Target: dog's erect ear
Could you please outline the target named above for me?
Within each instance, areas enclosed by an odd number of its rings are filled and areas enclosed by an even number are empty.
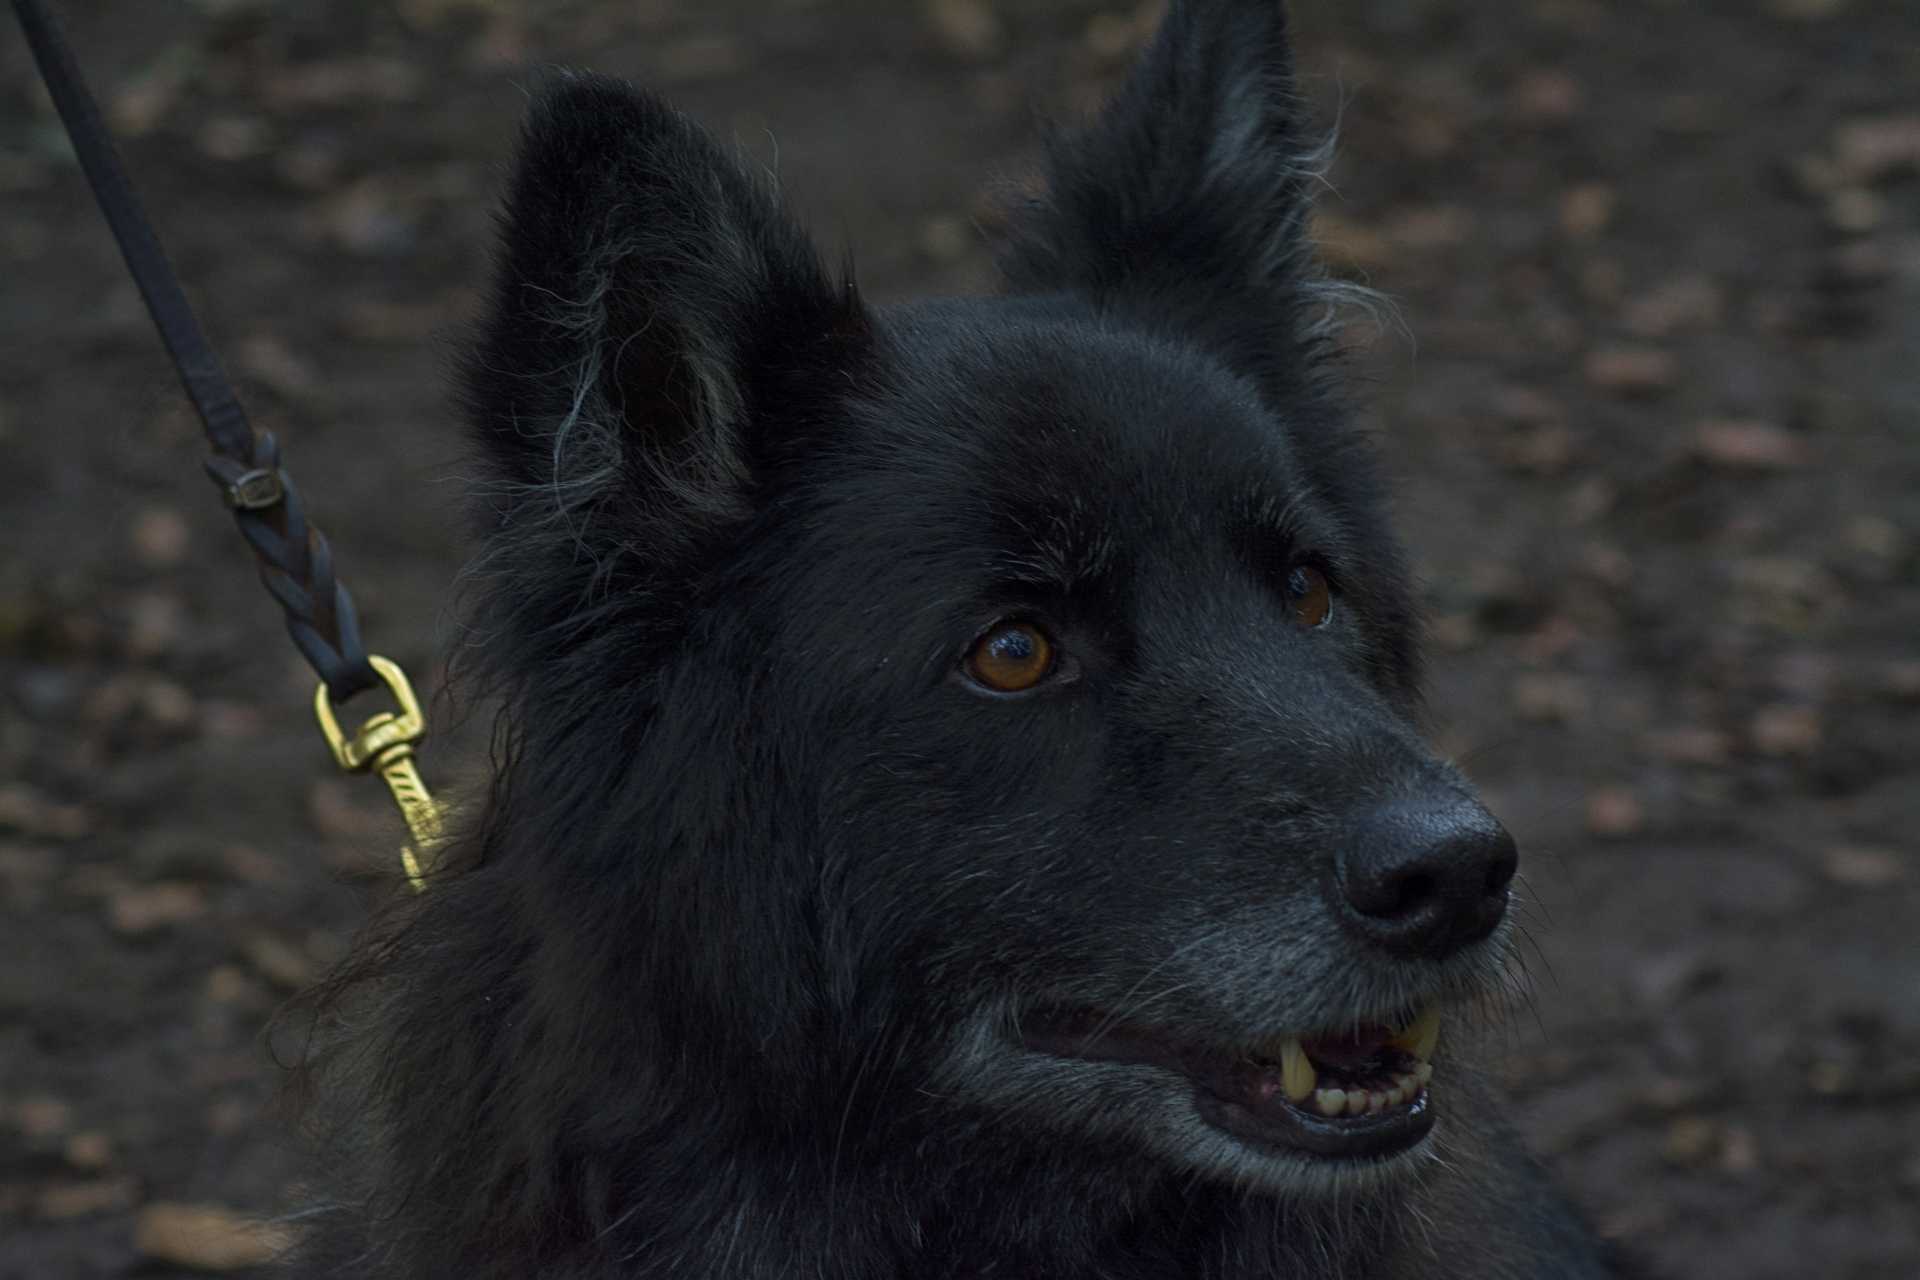
[[[1114,100],[1090,125],[1050,140],[1041,190],[1011,210],[1001,265],[1016,290],[1076,290],[1159,321],[1209,333],[1241,364],[1284,359],[1323,333],[1328,289],[1315,266],[1306,233],[1312,190],[1327,153],[1312,143],[1296,96],[1282,0],[1173,0],[1160,29]]]
[[[865,334],[864,312],[849,283],[836,283],[765,177],[750,173],[688,118],[620,80],[570,74],[541,87],[531,108],[503,218],[503,246],[489,311],[462,371],[466,405],[493,469],[501,516],[516,529],[558,524],[596,555],[609,546],[669,551],[742,510],[771,408],[790,421],[854,358]]]

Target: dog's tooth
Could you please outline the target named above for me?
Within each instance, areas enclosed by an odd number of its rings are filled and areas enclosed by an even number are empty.
[[[1368,1108],[1369,1096],[1368,1091],[1360,1090],[1347,1091],[1346,1098],[1346,1114],[1356,1116],[1362,1114]]]
[[[1385,1109],[1389,1103],[1386,1095],[1377,1091],[1369,1091],[1367,1095],[1367,1104],[1366,1111],[1370,1114],[1377,1113]]]
[[[1397,1073],[1392,1077],[1396,1088],[1404,1092],[1406,1096],[1410,1096],[1419,1088],[1419,1082],[1413,1074],[1409,1072]]]
[[[1425,1061],[1430,1059],[1437,1045],[1440,1026],[1440,1015],[1437,1008],[1428,1007],[1407,1028],[1391,1039],[1390,1044],[1407,1052],[1417,1059]]]
[[[1348,1096],[1344,1090],[1335,1088],[1317,1090],[1314,1095],[1315,1108],[1322,1114],[1329,1117],[1335,1117],[1345,1113]]]
[[[1316,1091],[1317,1072],[1308,1059],[1297,1038],[1290,1038],[1283,1044],[1280,1059],[1282,1070],[1284,1091],[1289,1100],[1299,1104]]]
[[[1397,1107],[1405,1103],[1409,1096],[1409,1089],[1404,1085],[1396,1083],[1395,1087],[1387,1091],[1385,1096],[1389,1105]]]
[[[1433,1068],[1430,1063],[1423,1061],[1416,1065],[1412,1074],[1419,1085],[1424,1086],[1431,1080],[1433,1073]]]

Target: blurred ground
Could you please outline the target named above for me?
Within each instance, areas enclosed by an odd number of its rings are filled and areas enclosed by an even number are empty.
[[[1344,103],[1342,152],[1322,227],[1335,262],[1396,296],[1418,347],[1390,332],[1364,354],[1371,419],[1389,442],[1437,625],[1435,704],[1444,741],[1484,784],[1527,848],[1539,1020],[1515,1027],[1510,1060],[1525,1127],[1608,1232],[1635,1238],[1676,1277],[1912,1277],[1920,1272],[1920,583],[1920,15],[1907,0],[1298,0],[1302,66],[1323,112]],[[309,686],[199,472],[196,432],[11,29],[0,31],[0,984],[0,1277],[159,1276],[220,1260],[177,1203],[273,1210],[293,1167],[267,1111],[275,1075],[257,1035],[273,1006],[338,954],[363,913],[359,872],[395,838],[376,785],[334,781],[306,711]],[[983,288],[990,279],[974,225],[983,180],[1018,167],[1035,113],[1084,107],[1145,26],[1124,0],[732,0],[101,3],[61,5],[173,254],[262,424],[278,429],[380,649],[431,679],[458,564],[459,443],[442,395],[444,353],[482,271],[491,202],[532,62],[585,63],[661,86],[780,171],[828,245],[852,244],[870,294]],[[440,780],[462,772],[458,733],[427,761]]]

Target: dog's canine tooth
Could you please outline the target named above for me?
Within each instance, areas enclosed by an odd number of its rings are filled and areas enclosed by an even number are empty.
[[[1430,1060],[1438,1042],[1440,1026],[1440,1015],[1437,1008],[1429,1006],[1405,1029],[1388,1042],[1394,1047],[1402,1049],[1423,1063]]]
[[[1282,1068],[1283,1090],[1290,1101],[1300,1103],[1315,1092],[1317,1081],[1317,1073],[1305,1053],[1298,1038],[1288,1038],[1282,1047],[1280,1061]]]

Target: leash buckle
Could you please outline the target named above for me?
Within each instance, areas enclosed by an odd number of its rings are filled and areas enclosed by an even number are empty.
[[[229,506],[236,510],[255,511],[267,509],[279,504],[285,496],[283,483],[277,471],[264,468],[256,468],[245,471],[227,483],[225,493]]]
[[[425,889],[425,874],[419,852],[430,852],[442,839],[443,817],[441,807],[428,791],[414,763],[414,746],[425,737],[425,719],[409,679],[398,665],[383,657],[370,654],[368,660],[398,705],[398,712],[383,712],[367,719],[351,737],[342,730],[324,682],[315,690],[315,715],[336,761],[348,773],[377,772],[386,783],[412,835],[412,843],[402,846],[401,859],[412,888]]]

